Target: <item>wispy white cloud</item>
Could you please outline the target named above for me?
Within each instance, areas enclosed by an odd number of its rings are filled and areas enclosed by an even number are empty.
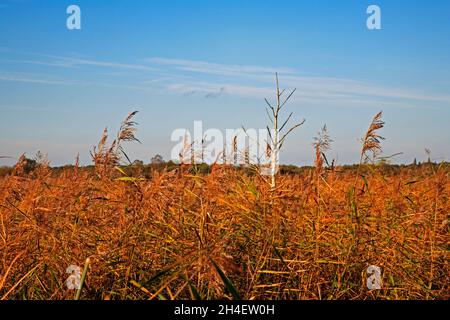
[[[62,66],[72,67],[75,66],[89,66],[110,68],[114,68],[134,70],[149,71],[157,71],[157,69],[146,65],[138,64],[116,63],[118,62],[103,61],[77,58],[56,56],[49,56],[56,60],[50,63],[61,63]]]
[[[130,70],[151,71],[157,71],[157,69],[147,65],[139,64],[131,64],[97,60],[77,58],[73,57],[67,57],[51,55],[42,55],[41,58],[48,58],[46,59],[1,59],[0,62],[14,63],[29,64],[49,66],[67,68],[75,68],[85,66],[100,67],[114,69],[126,69]]]
[[[253,97],[263,97],[272,93],[271,88],[265,87],[247,86],[224,83],[217,84],[205,82],[194,82],[190,83],[175,83],[166,85],[169,91],[176,92],[182,94],[194,94],[198,93],[207,95],[216,93],[221,92],[225,94],[231,95],[235,95]]]
[[[58,85],[73,85],[77,82],[68,80],[60,79],[54,79],[42,77],[42,75],[25,73],[26,74],[18,73],[0,73],[0,81],[19,82],[23,82],[39,84]]]
[[[219,64],[200,61],[170,59],[157,57],[146,60],[157,65],[169,67],[167,71],[177,72],[184,75],[186,71],[192,73],[189,80],[181,82],[174,77],[175,81],[167,84],[166,88],[171,91],[183,93],[199,93],[206,94],[220,90],[228,94],[259,97],[273,95],[274,73],[278,72],[282,74],[281,80],[283,84],[291,88],[297,88],[299,99],[318,102],[323,101],[327,102],[332,101],[343,103],[361,102],[365,101],[369,103],[383,102],[385,105],[388,100],[393,106],[401,105],[407,107],[406,101],[419,102],[431,102],[450,103],[450,95],[435,95],[420,93],[415,90],[410,89],[386,87],[352,79],[333,77],[319,77],[303,76],[291,69],[285,68]],[[220,75],[228,79],[227,83],[219,82],[209,75]]]
[[[110,83],[102,81],[92,81],[74,80],[70,80],[62,78],[56,78],[51,75],[45,74],[21,73],[8,73],[0,72],[0,81],[17,82],[30,83],[34,84],[49,85],[72,86],[95,86],[117,88],[122,88],[138,90],[147,90],[147,88],[143,86],[137,85],[118,83]]]
[[[155,57],[143,59],[141,63],[128,63],[90,59],[81,57],[50,55],[38,55],[38,59],[1,59],[2,63],[21,63],[66,68],[82,68],[91,73],[90,68],[101,68],[105,71],[101,75],[112,75],[119,72],[135,71],[136,78],[118,79],[118,83],[107,83],[103,80],[93,78],[88,82],[80,80],[35,76],[20,74],[5,74],[0,72],[0,80],[52,85],[90,85],[147,90],[159,90],[163,92],[175,93],[187,95],[199,94],[208,98],[226,95],[262,98],[273,96],[274,76],[275,72],[279,72],[282,85],[291,88],[297,88],[296,100],[308,102],[334,104],[341,106],[345,104],[354,105],[358,103],[362,105],[380,104],[405,107],[428,103],[450,104],[450,95],[444,94],[430,94],[414,89],[384,86],[348,78],[320,76],[306,76],[291,68],[268,66],[225,64],[215,63],[204,61]]]
[[[30,64],[34,65],[51,66],[55,67],[72,68],[76,68],[77,66],[73,64],[70,64],[64,61],[52,61],[32,60],[28,60],[8,59],[0,59],[1,64],[2,63],[23,64]]]
[[[278,67],[280,68],[270,67],[266,67],[250,65],[232,65],[213,63],[203,61],[172,59],[157,57],[153,57],[146,60],[157,65],[162,65],[174,67],[176,70],[187,71],[206,74],[229,76],[259,75],[268,74],[273,74],[277,72],[285,74],[295,74],[294,70],[288,68]]]

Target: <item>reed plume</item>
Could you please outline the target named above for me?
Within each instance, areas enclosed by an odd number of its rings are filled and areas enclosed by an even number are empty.
[[[361,151],[361,158],[360,163],[366,162],[371,159],[367,153],[372,153],[372,158],[375,159],[380,154],[382,150],[381,145],[381,140],[386,139],[377,133],[378,130],[384,127],[385,122],[381,120],[382,115],[382,111],[381,111],[375,115],[363,139],[363,145]]]
[[[315,149],[315,161],[316,173],[321,174],[323,167],[324,162],[327,162],[327,159],[325,155],[325,152],[329,150],[330,146],[333,141],[330,137],[328,132],[327,129],[326,125],[324,125],[316,138],[315,136],[314,139],[313,145]]]
[[[136,127],[137,123],[131,119],[137,114],[136,110],[127,116],[122,122],[116,138],[109,147],[107,147],[108,131],[107,127],[104,130],[102,136],[97,146],[93,148],[91,155],[97,171],[100,173],[105,172],[109,168],[118,165],[122,159],[123,154],[131,165],[131,161],[123,149],[121,142],[128,141],[134,141],[141,142],[135,137]]]

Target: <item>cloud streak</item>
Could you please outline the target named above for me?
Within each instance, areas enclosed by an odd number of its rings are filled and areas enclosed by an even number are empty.
[[[154,64],[172,67],[176,70],[214,75],[229,76],[236,76],[251,75],[258,76],[262,75],[273,74],[276,72],[286,74],[295,74],[294,70],[288,68],[278,67],[280,68],[270,67],[266,67],[250,65],[230,65],[191,60],[172,59],[157,57],[147,59],[147,61]]]
[[[75,68],[92,73],[90,68],[101,68],[112,74],[118,70],[128,70],[136,71],[133,79],[119,79],[120,83],[108,83],[95,77],[89,82],[72,79],[55,79],[47,77],[0,73],[0,80],[50,85],[92,85],[144,90],[158,90],[163,92],[187,95],[199,94],[206,98],[217,98],[226,95],[260,98],[273,96],[274,78],[275,71],[279,73],[281,83],[289,88],[297,88],[296,100],[318,103],[341,105],[345,104],[354,105],[358,104],[365,105],[379,104],[404,107],[427,103],[450,104],[450,95],[434,94],[421,93],[414,89],[386,87],[348,78],[317,76],[306,76],[291,68],[267,66],[227,64],[214,63],[206,61],[152,57],[144,59],[139,63],[126,63],[56,55],[39,55],[42,59],[1,59],[2,63],[19,63],[62,68]]]
[[[55,78],[50,75],[44,74],[22,73],[4,73],[0,72],[0,81],[29,83],[33,84],[46,85],[71,86],[95,86],[117,88],[121,88],[139,90],[147,90],[147,88],[143,86],[135,85],[131,85],[119,83],[110,83],[102,81],[93,81],[71,80],[66,79],[62,78]]]
[[[401,88],[392,88],[375,85],[352,79],[332,77],[321,77],[301,76],[292,69],[284,68],[237,65],[229,65],[197,61],[184,60],[155,57],[146,60],[160,67],[167,67],[167,72],[177,72],[183,75],[189,74],[191,80],[182,82],[174,82],[167,84],[166,88],[170,91],[183,93],[190,92],[198,92],[208,95],[214,92],[223,91],[227,94],[259,97],[272,95],[273,91],[274,73],[278,72],[282,75],[281,82],[291,88],[297,88],[299,96],[305,100],[331,102],[343,102],[362,101],[375,102],[381,99],[385,102],[390,99],[393,105],[398,104],[400,99],[404,106],[406,101],[416,102],[427,102],[450,103],[450,95],[438,95],[420,94],[415,91]],[[217,81],[211,75],[221,76],[226,79],[227,83]]]
[[[51,55],[46,55],[44,56],[53,59],[49,61],[35,60],[16,60],[16,62],[32,64],[54,66],[58,67],[71,68],[85,66],[99,67],[117,69],[139,70],[142,71],[157,71],[157,69],[151,67],[146,65],[138,64],[133,64],[121,63],[106,61],[95,60],[78,58],[70,57],[66,57]]]

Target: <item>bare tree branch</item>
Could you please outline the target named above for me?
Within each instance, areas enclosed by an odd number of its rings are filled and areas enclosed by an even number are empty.
[[[271,115],[270,115],[268,110],[267,107],[265,109],[268,117],[272,124],[274,123],[274,121]]]
[[[272,111],[273,115],[275,115],[275,111],[273,106],[269,103],[267,99],[266,98],[264,99],[265,101]]]
[[[296,88],[294,88],[294,89],[287,97],[282,104],[281,103],[280,109],[285,105],[296,91]]]
[[[290,133],[295,129],[299,127],[304,124],[305,120],[304,118],[302,121],[302,122],[297,124],[289,129],[283,136],[280,140],[280,144],[279,148],[281,148],[283,144],[285,139],[288,135]]]
[[[284,127],[287,123],[293,114],[292,111],[290,114],[283,124],[279,130],[280,132],[282,131]]]

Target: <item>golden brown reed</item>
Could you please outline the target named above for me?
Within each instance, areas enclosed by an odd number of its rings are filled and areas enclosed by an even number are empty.
[[[128,165],[116,168],[120,141],[134,140],[133,124],[128,117],[128,124],[108,148],[106,130],[93,154],[94,163],[102,168],[101,175],[88,168],[67,169],[53,172],[49,169],[25,172],[26,162],[22,158],[13,174],[0,178],[0,299],[73,299],[74,293],[65,286],[67,267],[72,264],[82,267],[88,257],[89,269],[79,297],[84,299],[228,299],[240,297],[244,299],[449,299],[448,233],[449,229],[449,167],[446,163],[398,167],[388,167],[372,164],[359,168],[365,180],[362,189],[353,189],[357,169],[340,167],[315,174],[317,168],[305,169],[299,173],[278,175],[276,190],[261,176],[232,166],[214,165],[210,173],[202,174],[191,165],[178,166],[173,169],[152,170],[147,177],[134,171]],[[378,150],[379,137],[376,132],[382,125],[380,113],[375,118],[366,136],[363,151]],[[371,265],[382,267],[382,290],[368,290],[366,286],[366,268]],[[322,140],[316,140],[316,164],[322,168],[324,154],[331,140],[322,133]],[[358,192],[358,197],[351,197],[350,192]]]

